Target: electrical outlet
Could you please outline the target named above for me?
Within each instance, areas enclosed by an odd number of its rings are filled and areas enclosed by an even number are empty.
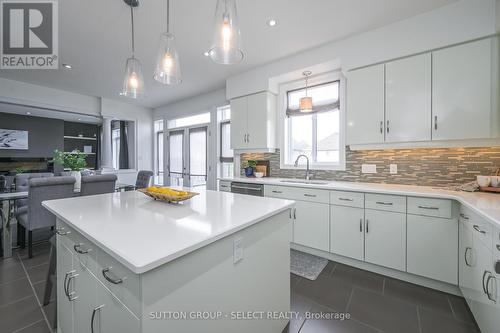
[[[390,174],[396,174],[398,173],[397,164],[390,164],[389,169],[390,167]]]
[[[375,164],[362,164],[362,173],[377,173],[376,166]]]
[[[233,240],[233,263],[235,264],[243,260],[243,238],[241,237]]]

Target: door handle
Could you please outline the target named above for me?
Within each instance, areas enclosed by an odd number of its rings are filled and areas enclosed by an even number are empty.
[[[483,274],[482,281],[482,285],[483,291],[486,295],[487,293],[485,279],[485,278],[487,274],[491,275],[491,272],[485,270]]]
[[[108,281],[114,284],[119,284],[123,283],[123,279],[119,278],[114,279],[114,278],[109,277],[108,274],[110,271],[112,267],[108,267],[104,269],[103,268],[102,273],[104,278]]]
[[[438,128],[437,119],[437,115],[435,115],[434,118],[434,129],[437,130]]]
[[[362,226],[363,218],[360,218],[360,222],[359,226],[360,232],[364,231],[362,230]]]
[[[387,120],[387,123],[386,128],[388,134],[390,131],[389,124],[390,124],[389,120]]]
[[[91,333],[94,333],[94,324],[95,316],[98,310],[100,313],[100,309],[102,309],[105,305],[103,304],[93,309],[92,315],[91,318]]]
[[[383,134],[383,121],[380,121],[380,133]]]
[[[370,220],[366,219],[366,223],[365,230],[366,228],[366,233],[369,233],[369,221]]]
[[[296,219],[296,208],[294,208],[294,213],[293,213],[295,221]]]
[[[69,272],[68,272],[65,279],[66,286],[65,287],[65,293],[69,301],[71,302],[79,298],[77,297],[79,296],[75,296],[75,291],[74,291],[70,293],[69,290],[71,283],[72,279],[73,279],[80,275],[74,272],[77,272],[74,270]]]
[[[250,140],[249,137],[250,139],[250,134],[247,133],[247,141],[249,144]]]
[[[496,280],[496,278],[492,275],[490,274],[487,279],[486,284],[486,294],[489,300],[490,300],[495,303],[496,303],[496,299],[492,297],[491,293],[490,295],[490,290],[489,285],[490,287],[490,281]]]

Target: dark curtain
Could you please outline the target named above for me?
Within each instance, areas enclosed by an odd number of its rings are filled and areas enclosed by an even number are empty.
[[[127,130],[126,121],[120,121],[120,139],[119,160],[119,169],[129,169],[129,160],[128,141]]]

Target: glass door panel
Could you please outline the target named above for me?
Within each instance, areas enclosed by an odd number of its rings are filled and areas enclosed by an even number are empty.
[[[180,131],[169,131],[169,145],[168,164],[169,180],[169,184],[173,186],[183,186],[184,184],[183,180],[184,170],[184,130]]]
[[[207,175],[207,127],[189,128],[189,175],[186,175],[189,177],[188,181],[191,187],[206,187]]]

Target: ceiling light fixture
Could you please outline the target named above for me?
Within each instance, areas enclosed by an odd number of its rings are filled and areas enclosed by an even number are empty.
[[[273,27],[277,25],[277,20],[273,19],[269,19],[267,22],[267,25],[271,27]]]
[[[26,115],[31,115],[31,112],[28,111],[27,113],[26,111]]]
[[[210,55],[209,51],[205,51],[203,54],[204,56],[209,57]]]
[[[139,7],[139,0],[123,0],[130,7],[131,17],[131,42],[132,56],[127,59],[126,63],[125,74],[121,95],[134,99],[139,98],[144,96],[144,79],[143,75],[142,66],[139,60],[135,58],[134,21],[134,7]]]
[[[305,78],[306,84],[305,93],[305,97],[300,98],[300,112],[306,113],[308,112],[312,112],[313,108],[313,102],[312,97],[308,97],[308,77],[312,75],[312,71],[305,71],[302,73]]]
[[[170,0],[167,0],[167,28],[166,32],[162,33],[160,37],[160,45],[157,58],[156,68],[154,74],[154,79],[162,84],[173,85],[179,84],[182,82],[180,65],[177,51],[175,47],[175,39],[174,34],[170,33]]]
[[[244,59],[244,54],[241,48],[241,39],[239,27],[235,0],[218,0],[216,8],[214,24],[214,34],[212,46],[209,51],[209,55],[214,62],[221,64],[235,64],[240,62]]]
[[[71,69],[70,70],[73,68],[72,65],[65,63],[63,63],[62,66],[67,69]]]

